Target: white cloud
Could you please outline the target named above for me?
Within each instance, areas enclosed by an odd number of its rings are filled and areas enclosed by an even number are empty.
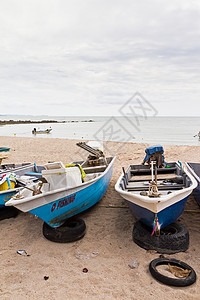
[[[197,115],[195,108],[200,95],[199,79],[200,21],[200,5],[198,1],[174,0],[165,1],[151,0],[133,1],[129,0],[117,1],[77,0],[73,1],[55,0],[47,1],[29,0],[17,2],[13,0],[8,0],[0,3],[0,87],[1,113],[8,114],[12,113],[62,115],[87,115],[118,114],[118,109],[135,91],[139,91],[155,105],[161,115]]]

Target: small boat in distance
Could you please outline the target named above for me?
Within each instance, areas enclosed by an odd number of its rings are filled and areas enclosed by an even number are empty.
[[[165,163],[162,154],[164,152],[162,146],[151,147],[146,149],[146,153],[149,153],[145,159],[149,159],[149,165],[139,164],[141,165],[131,165],[122,173],[115,186],[116,191],[126,200],[134,216],[148,226],[153,229],[153,231],[163,228],[177,220],[183,212],[188,197],[196,187],[197,183],[193,176],[184,168],[180,162]]]
[[[196,133],[194,136],[194,137],[198,137],[198,138],[200,142],[200,130],[197,135]]]
[[[51,132],[52,130],[52,128],[51,128],[44,130],[36,130],[36,129],[35,127],[32,131],[32,134],[47,134]]]
[[[194,188],[193,194],[195,199],[199,206],[200,206],[200,163],[194,163],[188,162],[187,161],[186,166],[191,173],[197,181],[198,185],[196,188],[195,190]]]

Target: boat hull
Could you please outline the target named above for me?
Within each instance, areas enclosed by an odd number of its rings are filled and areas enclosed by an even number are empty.
[[[86,210],[94,205],[102,198],[106,191],[108,187],[113,171],[113,165],[115,158],[113,158],[103,175],[79,186],[74,188],[63,189],[57,190],[53,192],[49,192],[32,197],[32,200],[28,199],[24,201],[14,200],[12,199],[6,204],[15,206],[18,209],[24,212],[28,212],[39,217],[45,222],[52,227],[60,227],[65,220]]]
[[[13,197],[19,190],[19,188],[16,189],[8,190],[0,192],[0,209],[4,207],[5,207],[5,203]]]
[[[7,152],[11,149],[10,148],[6,147],[0,147],[0,152]]]
[[[193,192],[194,197],[199,206],[200,206],[200,183],[198,186]]]
[[[199,206],[200,206],[200,163],[186,163],[186,165],[189,171],[190,171],[197,181],[198,184],[196,188],[193,190],[193,194],[195,199]]]
[[[177,220],[183,212],[188,197],[197,186],[197,183],[193,176],[186,170],[184,170],[185,181],[188,185],[183,188],[181,187],[176,190],[170,189],[170,186],[168,186],[162,190],[161,184],[158,188],[161,194],[156,197],[150,197],[147,195],[142,195],[141,192],[146,186],[140,187],[141,188],[135,192],[131,188],[128,177],[129,171],[124,175],[123,173],[118,180],[115,186],[116,191],[126,200],[128,204],[133,215],[138,219],[153,229],[156,222],[156,227],[159,229],[163,228]],[[175,167],[177,164],[177,173],[180,177],[180,171],[182,170],[179,164],[173,163]],[[136,165],[137,169],[141,171],[143,167]]]
[[[160,229],[174,222],[181,216],[184,211],[185,205],[188,197],[187,197],[182,200],[169,206],[157,213],[158,222],[160,227]],[[140,206],[129,201],[127,201],[128,204],[131,211],[133,215],[137,219],[141,221],[148,226],[152,228],[153,228],[154,224],[155,217],[155,213],[148,209]]]

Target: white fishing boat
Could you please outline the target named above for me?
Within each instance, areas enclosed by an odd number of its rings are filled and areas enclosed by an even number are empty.
[[[52,128],[49,128],[45,130],[36,130],[36,129],[35,127],[32,131],[32,134],[47,134],[51,132],[52,130]]]
[[[69,218],[86,210],[97,203],[104,195],[108,187],[112,174],[115,157],[102,157],[101,151],[93,150],[94,154],[99,153],[100,157],[94,157],[85,161],[78,161],[66,166],[61,162],[48,163],[44,165],[45,170],[42,170],[42,177],[40,183],[33,183],[27,187],[30,189],[25,188],[9,200],[6,204],[6,206],[13,206],[24,212],[28,212],[39,217],[47,224],[52,227],[59,227]],[[87,146],[86,150],[91,150],[91,148]],[[83,143],[78,143],[82,145]]]
[[[151,160],[149,165],[131,165],[125,170],[123,172],[119,178],[115,186],[116,191],[126,200],[134,216],[154,230],[159,230],[177,220],[183,212],[188,197],[196,187],[197,183],[193,176],[184,168],[180,162],[164,163],[164,159],[161,158],[161,162],[158,167],[154,164],[154,160],[150,159],[152,155],[156,158],[156,153],[158,152],[163,153],[163,148],[159,145],[155,147],[150,147],[150,153],[148,152],[145,160],[149,159]]]

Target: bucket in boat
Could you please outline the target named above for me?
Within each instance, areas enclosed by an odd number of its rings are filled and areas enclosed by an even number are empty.
[[[0,191],[4,191],[10,189],[14,189],[15,187],[15,179],[13,178],[7,177],[9,176],[5,176],[1,179],[0,184]]]

